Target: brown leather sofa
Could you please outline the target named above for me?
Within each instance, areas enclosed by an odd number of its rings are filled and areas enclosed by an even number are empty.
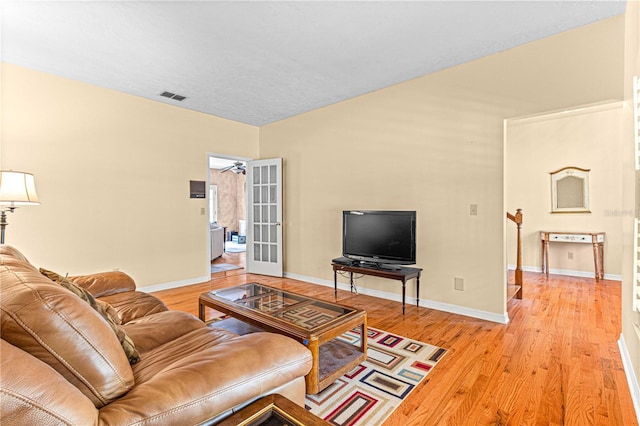
[[[138,362],[131,364],[118,337],[107,321],[85,300],[46,277],[15,249],[9,246],[0,246],[1,321],[0,362],[0,424],[15,425],[53,424],[80,425],[190,425],[215,423],[256,398],[269,393],[279,393],[299,404],[304,405],[304,376],[311,368],[311,355],[304,346],[286,337],[270,333],[258,333],[242,336],[208,326],[192,315],[184,312],[168,310],[162,302],[151,295],[136,291],[135,282],[125,274],[116,271],[67,279],[87,290],[96,300],[106,302],[116,310],[121,320],[121,326],[141,356]]]

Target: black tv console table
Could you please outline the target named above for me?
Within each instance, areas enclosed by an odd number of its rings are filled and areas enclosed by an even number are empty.
[[[353,274],[356,273],[401,281],[402,283],[402,311],[404,316],[405,310],[405,304],[406,282],[411,279],[416,278],[416,306],[419,306],[419,291],[420,277],[422,269],[418,268],[401,267],[396,270],[385,269],[380,267],[363,266],[358,264],[353,265],[337,262],[335,258],[332,262],[334,276],[334,292],[337,298],[337,271],[349,272],[350,276],[350,288],[352,292],[354,287]]]

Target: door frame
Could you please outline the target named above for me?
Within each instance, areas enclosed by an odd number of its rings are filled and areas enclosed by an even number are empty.
[[[210,160],[212,158],[217,158],[230,160],[247,162],[252,160],[251,158],[240,156],[207,152],[206,157],[206,181],[207,195],[208,193],[208,189],[211,185]],[[209,200],[208,195],[206,199],[207,201],[205,206],[206,228],[205,232],[206,238],[207,268],[209,276],[211,273],[211,237],[209,217],[210,217]],[[244,192],[245,190],[245,201],[244,205],[246,217],[248,211],[247,196],[247,189],[245,185]],[[247,229],[247,233],[250,233],[249,229]]]

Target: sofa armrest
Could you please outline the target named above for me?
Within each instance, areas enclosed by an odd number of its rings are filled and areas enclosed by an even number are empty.
[[[123,272],[115,271],[65,277],[55,272],[40,268],[40,272],[52,281],[62,282],[66,279],[88,291],[94,297],[113,306],[120,316],[122,324],[147,315],[168,310],[167,306],[159,299],[147,293],[136,291],[136,286],[133,278]]]
[[[136,291],[136,285],[132,277],[122,272],[116,271],[103,272],[85,275],[73,276],[67,278],[87,290],[95,297],[102,297],[114,294],[132,291]]]
[[[128,291],[100,297],[98,299],[111,305],[117,311],[123,325],[133,320],[160,312],[168,311],[167,306],[158,298],[150,294],[137,291]]]

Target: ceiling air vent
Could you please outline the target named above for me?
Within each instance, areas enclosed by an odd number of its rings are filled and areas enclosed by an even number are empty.
[[[178,101],[182,101],[187,98],[186,97],[181,95],[179,95],[169,92],[166,91],[162,93],[161,92],[160,96],[172,99]]]

